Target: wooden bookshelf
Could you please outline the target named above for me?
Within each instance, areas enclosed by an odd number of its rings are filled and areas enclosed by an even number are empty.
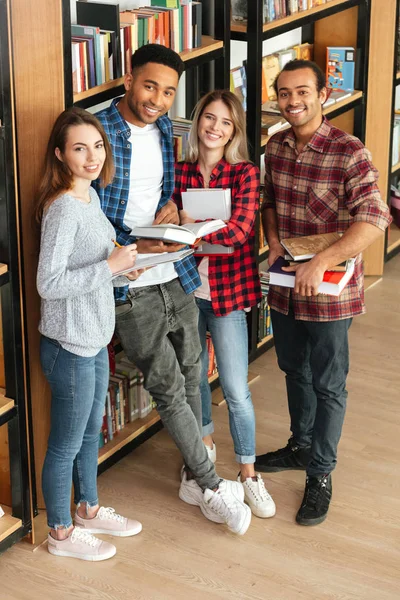
[[[356,90],[352,95],[334,104],[330,105],[325,109],[324,108],[323,114],[327,116],[335,112],[339,109],[343,109],[348,105],[363,98],[363,91]],[[268,141],[272,136],[262,135],[261,140],[261,145],[262,147],[266,145]],[[282,131],[289,128],[289,124],[287,124],[278,131]]]
[[[11,515],[11,511],[9,507],[2,506],[5,513],[0,519],[0,542],[1,542],[21,527],[22,527],[22,523],[21,519],[16,518]]]
[[[387,253],[388,254],[392,252],[399,247],[400,247],[400,228],[397,227],[396,224],[392,223],[389,230],[388,234],[388,238]]]
[[[223,48],[223,42],[215,39],[209,36],[202,36],[202,46],[191,50],[185,50],[179,54],[184,62],[195,59],[215,51]],[[74,94],[73,99],[75,103],[95,96],[103,92],[122,86],[124,82],[124,77],[115,79],[81,92]]]
[[[296,22],[308,17],[318,16],[318,13],[324,12],[328,8],[333,8],[342,5],[348,5],[351,7],[355,4],[350,0],[331,0],[330,2],[313,8],[306,11],[301,11],[295,14],[272,21],[263,25],[263,33],[269,32],[273,35],[273,30],[283,26],[289,26],[296,27]],[[247,33],[247,24],[245,23],[241,24],[233,22],[231,24],[231,31],[241,33]],[[345,9],[345,6],[342,7]]]
[[[0,416],[4,414],[10,410],[15,405],[14,400],[10,399],[5,396],[5,390],[2,388],[0,388]]]
[[[259,256],[263,255],[265,253],[269,250],[269,246],[267,245],[264,246],[259,248]]]
[[[6,264],[2,263],[0,263],[0,276],[8,272],[8,266]]]
[[[393,165],[392,164],[391,170],[391,174],[393,175],[397,173],[400,169],[400,162],[397,163]]]
[[[261,341],[257,343],[257,349],[263,348],[262,347],[273,339],[273,335],[271,334],[262,339]]]
[[[114,438],[102,447],[99,451],[98,464],[100,464],[112,456],[116,452],[132,441],[160,420],[160,418],[156,410],[154,408],[145,418],[136,420],[131,423],[129,423],[121,430],[118,433]]]
[[[209,384],[213,383],[215,381],[219,378],[218,372],[216,373],[215,373],[208,378],[208,380]]]

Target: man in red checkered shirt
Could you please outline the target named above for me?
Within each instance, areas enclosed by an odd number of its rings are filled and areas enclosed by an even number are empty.
[[[325,76],[316,64],[306,60],[295,60],[288,63],[280,73],[275,83],[280,111],[292,127],[274,135],[267,145],[265,155],[265,198],[262,209],[262,219],[269,246],[269,265],[285,253],[279,241],[286,238],[331,232],[344,233],[338,241],[306,263],[287,268],[296,271],[295,289],[272,286],[269,296],[276,351],[280,368],[285,372],[292,435],[286,447],[257,457],[256,466],[260,471],[271,472],[292,469],[306,470],[307,474],[304,498],[296,517],[297,524],[314,525],[326,519],[332,492],[331,474],[336,464],[337,450],[346,408],[346,379],[349,367],[348,331],[353,317],[365,312],[361,252],[382,235],[390,220],[388,208],[381,198],[377,184],[378,175],[369,152],[358,139],[334,127],[322,114],[322,107],[327,97]],[[317,295],[325,271],[351,257],[356,257],[354,275],[339,297]]]

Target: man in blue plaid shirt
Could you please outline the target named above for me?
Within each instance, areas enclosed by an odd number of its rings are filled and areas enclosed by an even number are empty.
[[[162,421],[182,453],[186,467],[182,472],[179,497],[187,503],[199,506],[206,517],[215,522],[225,522],[234,533],[244,534],[250,523],[251,511],[243,502],[243,489],[240,483],[219,479],[201,438],[200,361],[201,347],[198,334],[198,313],[192,292],[201,284],[193,257],[188,257],[180,262],[162,264],[148,270],[125,288],[118,288],[116,296],[116,330],[127,357],[143,372],[146,388],[155,400]],[[170,199],[174,188],[174,166],[172,124],[166,114],[173,104],[179,80],[184,68],[183,62],[177,53],[161,45],[151,44],[139,48],[132,56],[132,72],[125,76],[125,96],[114,100],[110,106],[96,115],[104,127],[112,148],[116,171],[113,182],[105,188],[95,184],[104,212],[115,228],[120,245],[135,243],[140,254],[176,251],[184,247],[177,244],[168,244],[160,240],[136,239],[131,234],[132,227],[163,223],[180,223],[176,206]]]

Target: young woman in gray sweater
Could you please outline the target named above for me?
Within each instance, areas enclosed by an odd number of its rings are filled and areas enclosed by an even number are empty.
[[[103,128],[93,115],[79,108],[72,108],[62,113],[56,121],[49,140],[38,197],[37,217],[41,224],[41,238],[37,282],[38,291],[41,297],[41,316],[39,328],[41,335],[40,357],[43,370],[51,389],[51,427],[42,476],[42,485],[50,531],[48,538],[48,551],[55,555],[98,561],[113,557],[116,547],[95,537],[93,533],[127,536],[138,534],[142,528],[140,522],[120,516],[111,508],[99,507],[97,492],[97,472],[98,442],[109,378],[109,368],[107,346],[113,336],[115,316],[113,286],[128,283],[125,277],[114,277],[115,273],[133,267],[137,252],[134,244],[120,248],[114,248],[115,231],[101,210],[98,196],[90,182],[99,177],[104,185],[110,184],[114,172],[110,147]],[[70,510],[71,481],[74,485],[74,500],[77,508],[73,523]],[[140,273],[135,271],[126,276],[134,280]]]

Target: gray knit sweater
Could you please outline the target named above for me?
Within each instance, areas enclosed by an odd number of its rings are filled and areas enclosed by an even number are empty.
[[[94,189],[90,187],[91,202],[87,205],[68,194],[61,196],[52,203],[43,217],[41,231],[41,243],[37,279],[37,286],[41,299],[41,316],[39,330],[42,334],[59,342],[64,349],[78,355],[86,357],[95,355],[110,342],[115,327],[115,313],[113,293],[113,285],[126,285],[127,279],[123,276],[112,280],[112,274],[106,260],[114,247],[112,240],[115,236],[114,229],[101,210],[99,199]]]

